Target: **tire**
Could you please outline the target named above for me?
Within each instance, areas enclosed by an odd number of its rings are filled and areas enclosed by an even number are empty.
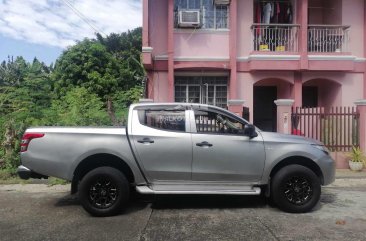
[[[79,191],[79,199],[84,209],[92,215],[100,217],[111,216],[119,214],[126,205],[129,199],[129,184],[123,173],[116,169],[111,167],[99,167],[86,174],[81,181]]]
[[[272,180],[271,187],[271,197],[274,202],[281,210],[292,213],[302,213],[311,211],[314,207],[319,202],[321,191],[321,187],[320,180],[314,172],[308,168],[300,165],[290,165],[284,167],[277,172]]]

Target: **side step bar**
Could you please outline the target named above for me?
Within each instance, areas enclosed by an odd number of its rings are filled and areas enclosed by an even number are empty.
[[[223,195],[260,195],[261,191],[262,190],[258,187],[253,187],[252,189],[246,190],[154,190],[146,186],[136,186],[136,190],[141,194],[202,194]]]

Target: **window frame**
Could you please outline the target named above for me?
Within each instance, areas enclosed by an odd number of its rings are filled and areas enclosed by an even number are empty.
[[[173,106],[146,106],[135,108],[136,112],[137,110],[138,123],[143,126],[154,130],[170,132],[179,133],[190,133],[191,131],[190,117],[189,112],[185,106],[181,109],[175,109],[173,108],[177,106],[171,105]],[[146,118],[146,111],[180,111],[184,112],[184,126],[185,130],[184,131],[171,129],[167,129],[150,126],[141,121],[140,116],[140,111],[144,111],[144,118]]]
[[[203,83],[205,82],[204,78],[213,77],[223,77],[221,76],[185,76],[183,77],[190,78],[199,78],[199,83],[179,83],[176,79],[176,78],[181,76],[176,76],[175,78],[174,89],[174,101],[180,103],[194,103],[207,104],[217,106],[223,108],[227,107],[228,99],[228,89],[229,91],[228,80],[226,76],[225,75],[226,80],[226,84],[220,83],[214,83],[217,82],[221,82],[216,80],[211,81],[211,83]],[[192,87],[199,87],[199,97],[198,95],[199,102],[190,102],[189,93],[190,93],[189,88]],[[217,93],[218,93],[217,87],[225,87],[226,89],[226,103],[223,103],[216,98],[218,98],[222,99],[225,97],[217,97]],[[176,95],[176,91],[177,93],[176,87],[184,87],[185,95],[184,102],[178,101]],[[213,86],[213,90],[212,103],[207,103],[207,101],[210,97],[206,94],[211,90],[206,89],[212,87]],[[218,102],[223,104],[219,106],[217,104]],[[183,97],[179,97],[180,99]],[[207,92],[205,93],[202,92]]]
[[[207,108],[207,106],[202,107],[200,106],[192,106],[192,114],[191,123],[192,133],[195,134],[200,134],[219,135],[223,135],[228,136],[226,135],[237,136],[248,136],[243,133],[232,133],[212,132],[199,132],[197,128],[196,117],[196,110],[198,111],[202,111],[211,112],[217,114],[219,114],[234,120],[242,124],[243,125],[243,129],[242,130],[244,131],[245,126],[250,123],[245,120],[246,119],[241,118],[230,112],[213,108],[211,107]]]
[[[205,16],[204,17],[206,11],[204,7],[205,6],[205,0],[196,0],[194,1],[199,1],[200,8],[190,8],[189,3],[190,0],[174,0],[174,11],[175,15],[174,26],[175,29],[182,29],[177,26],[178,11],[181,10],[199,10],[200,12],[201,25],[198,29],[216,31],[229,30],[230,28],[230,9],[229,5],[225,6],[221,5],[215,5],[213,1],[211,1],[213,6],[213,16],[211,17],[207,17],[208,18],[212,18],[213,20],[213,27],[207,27],[205,26],[207,21],[206,17]],[[221,16],[217,13],[223,11],[224,7],[226,7],[226,27],[217,28],[218,24],[223,19],[225,19]],[[179,3],[176,1],[186,1],[186,8],[181,8],[178,6],[180,2]]]

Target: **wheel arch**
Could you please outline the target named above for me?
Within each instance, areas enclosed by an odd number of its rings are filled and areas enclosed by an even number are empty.
[[[324,184],[324,177],[322,172],[318,164],[311,159],[307,157],[301,156],[292,156],[284,159],[277,163],[272,169],[269,176],[271,178],[282,168],[289,165],[295,164],[307,167],[308,168],[314,172],[319,178],[322,185]]]
[[[135,178],[131,168],[129,166],[124,160],[117,156],[112,154],[106,153],[100,153],[98,154],[94,154],[83,159],[77,166],[73,174],[72,182],[71,193],[76,193],[78,189],[78,185],[81,180],[87,173],[96,168],[106,166],[115,168],[120,171],[124,174],[129,183],[135,183]]]

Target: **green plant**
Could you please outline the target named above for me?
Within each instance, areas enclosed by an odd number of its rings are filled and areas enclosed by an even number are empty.
[[[48,186],[61,185],[65,185],[71,182],[62,179],[51,177],[50,177],[48,182]]]
[[[365,163],[366,161],[366,157],[360,147],[356,146],[352,146],[352,150],[349,152],[347,156],[352,159],[349,160],[353,162],[358,162]]]

